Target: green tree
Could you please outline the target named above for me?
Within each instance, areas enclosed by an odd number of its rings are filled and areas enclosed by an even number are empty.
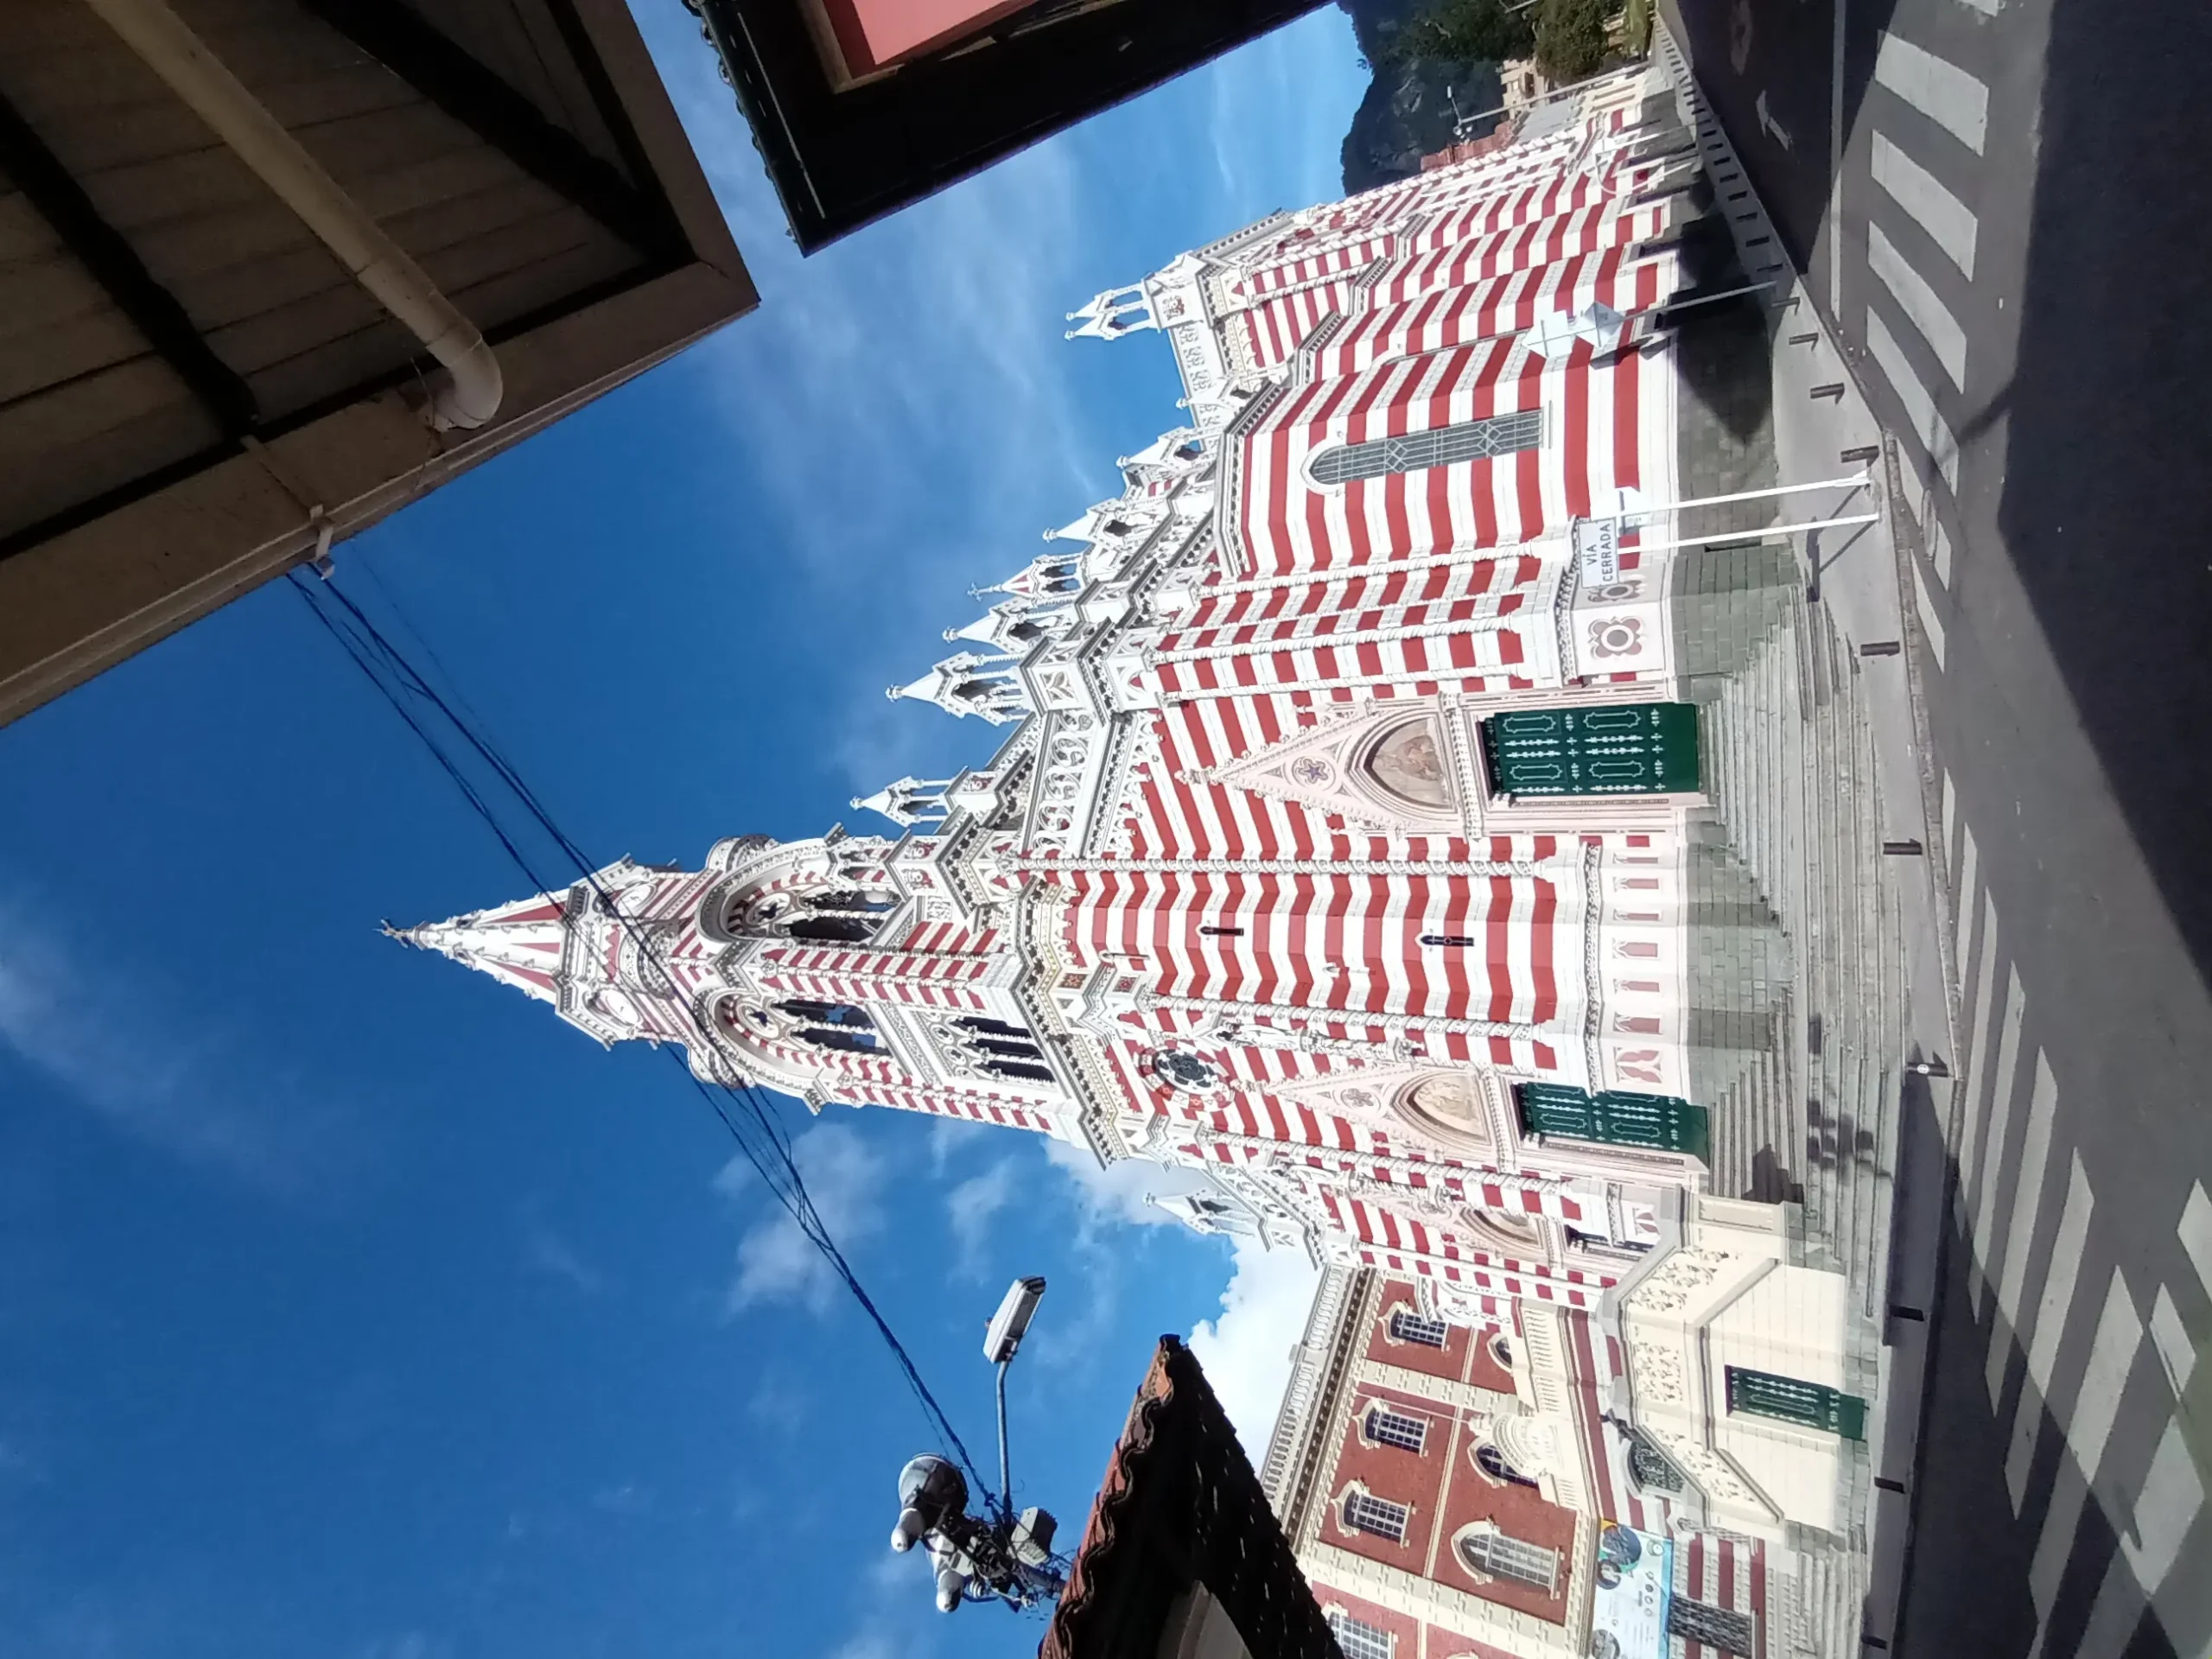
[[[1613,9],[1611,0],[1541,0],[1534,32],[1534,57],[1540,70],[1557,84],[1578,81],[1599,72],[1611,52],[1606,27]]]
[[[1399,62],[1491,63],[1529,56],[1536,48],[1537,34],[1529,10],[1510,10],[1502,0],[1441,0],[1416,16],[1397,32],[1389,52]]]

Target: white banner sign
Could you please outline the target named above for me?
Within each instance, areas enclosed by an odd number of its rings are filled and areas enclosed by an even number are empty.
[[[1573,544],[1579,559],[1581,579],[1586,587],[1603,586],[1615,582],[1620,575],[1619,545],[1620,525],[1616,519],[1577,519],[1572,525]]]
[[[1672,1591],[1672,1541],[1606,1522],[1601,1529],[1597,1554],[1590,1643],[1591,1659],[1665,1659],[1669,1652],[1668,1616]]]

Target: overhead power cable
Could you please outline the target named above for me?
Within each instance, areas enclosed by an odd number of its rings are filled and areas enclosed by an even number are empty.
[[[616,906],[597,879],[602,865],[588,857],[558,823],[539,796],[468,715],[441,691],[334,582],[308,582],[296,570],[290,578],[303,603],[419,741],[537,893],[549,894],[556,889],[539,874],[455,750],[434,728],[451,732],[493,775],[591,887],[602,907],[668,983],[675,982],[656,938]],[[707,1083],[671,1051],[669,1056],[742,1153],[775,1199],[867,1315],[936,1434],[979,1491],[992,1490],[907,1350],[847,1258],[808,1189],[790,1142],[766,1095],[752,1081]],[[429,647],[385,590],[385,602],[430,656]],[[686,1008],[706,1053],[714,1053],[713,1039],[695,1010]]]

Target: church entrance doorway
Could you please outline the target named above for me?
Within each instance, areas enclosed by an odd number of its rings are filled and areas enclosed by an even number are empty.
[[[1683,792],[1700,788],[1700,764],[1696,709],[1690,702],[1662,702],[1511,710],[1482,721],[1483,747],[1492,787],[1498,794],[1513,796],[1579,796]]]

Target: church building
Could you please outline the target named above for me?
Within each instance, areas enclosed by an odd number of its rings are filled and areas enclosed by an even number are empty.
[[[401,933],[540,999],[594,1038],[682,1044],[700,1077],[1003,1125],[1188,1173],[1167,1204],[1194,1225],[1308,1250],[1328,1269],[1265,1477],[1347,1659],[1849,1654],[1878,1349],[1858,1254],[1885,1212],[1860,1209],[1806,1115],[1854,1033],[1832,1024],[1824,1061],[1808,1059],[1802,950],[1808,779],[1778,762],[1769,683],[1801,662],[1804,578],[1776,518],[1773,453],[1741,394],[1768,374],[1756,304],[1694,304],[1743,283],[1710,233],[1713,195],[1662,83],[1637,68],[1531,111],[1513,143],[1378,191],[1254,224],[1072,314],[1075,336],[1164,336],[1185,380],[1186,423],[1119,464],[1125,488],[1050,534],[933,669],[890,692],[1003,728],[989,764],[945,779],[901,779],[866,800],[879,832],[720,841],[695,871],[617,863],[576,886]]]

